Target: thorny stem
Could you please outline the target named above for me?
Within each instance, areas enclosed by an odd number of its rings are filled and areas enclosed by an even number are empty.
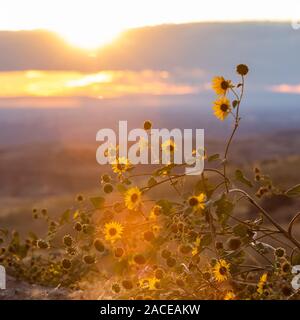
[[[290,235],[291,237],[292,235],[292,229],[295,222],[300,216],[300,212],[298,212],[293,218],[289,224],[288,228],[288,232]]]
[[[257,208],[273,225],[288,239],[295,245],[296,245],[299,250],[300,248],[300,244],[294,237],[272,218],[268,212],[263,208],[246,192],[240,189],[232,189],[227,192],[229,193],[240,193],[244,195],[245,195],[249,202]]]
[[[238,96],[236,92],[231,88],[232,93],[233,92],[237,99],[237,105],[236,109],[235,122],[233,130],[226,145],[223,162],[223,172],[225,177],[227,177],[226,173],[228,156],[229,149],[234,136],[239,126],[240,119],[239,114],[240,105],[244,94],[244,76],[242,76],[242,82],[241,87],[242,87],[240,96]],[[225,179],[225,185],[227,193],[228,193],[229,190],[228,183],[227,179]]]
[[[218,255],[218,251],[216,247],[216,235],[215,228],[213,222],[213,218],[211,213],[209,209],[208,211],[208,214],[210,229],[212,235],[214,246],[215,251],[216,255]],[[205,177],[204,172],[202,172],[201,177],[204,188],[205,194],[209,193],[206,191],[208,191],[206,187],[205,181]]]
[[[170,175],[168,178],[160,181],[153,185],[154,186],[148,187],[148,186],[141,189],[144,192],[146,192],[153,188],[157,186],[165,183],[170,182]],[[213,172],[218,174],[222,176],[226,182],[228,180],[221,171],[220,171],[216,169],[210,168],[206,168],[205,167],[204,172]],[[176,182],[178,178],[179,179],[182,178],[186,176],[185,172],[184,174],[176,175],[172,176],[173,180],[173,184],[175,179]]]

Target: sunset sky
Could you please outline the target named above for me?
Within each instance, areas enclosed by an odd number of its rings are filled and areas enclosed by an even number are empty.
[[[253,0],[249,1],[231,0],[162,0],[111,0],[107,1],[97,0],[78,0],[74,1],[68,0],[0,0],[0,30],[45,29],[57,32],[72,44],[86,48],[94,48],[102,44],[109,42],[121,32],[128,28],[168,23],[178,23],[208,21],[234,21],[257,20],[267,20],[286,21],[300,18],[300,7],[299,0]]]
[[[282,56],[287,62],[298,61],[298,49],[288,50],[298,44],[300,32],[296,32],[291,26],[291,22],[300,20],[300,0],[254,0],[250,1],[232,0],[111,0],[107,1],[95,0],[0,0],[0,98],[29,97],[70,97],[81,96],[99,99],[120,97],[128,95],[177,95],[206,94],[210,89],[210,81],[215,68],[221,71],[242,59],[255,67],[266,63],[272,53],[272,75],[255,73],[261,82],[260,90],[289,94],[300,94],[298,72],[295,66],[291,66],[292,73],[286,74],[287,67],[282,65]],[[285,26],[281,25],[279,34],[276,24],[267,28],[263,23],[256,32],[255,25],[243,27],[214,24],[195,26],[179,25],[194,22],[216,22],[270,21],[286,22]],[[172,24],[168,27],[162,26],[123,33],[127,29]],[[237,45],[239,49],[227,54],[222,54]],[[281,82],[276,81],[276,75],[281,77]]]

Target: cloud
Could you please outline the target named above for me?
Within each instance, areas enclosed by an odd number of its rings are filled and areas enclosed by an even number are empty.
[[[297,81],[300,70],[300,65],[298,61],[298,53],[300,49],[299,32],[292,29],[291,24],[277,23],[194,23],[196,24],[166,25],[129,30],[122,35],[116,42],[101,48],[92,55],[88,52],[71,46],[55,34],[44,31],[32,31],[0,32],[0,71],[35,70],[52,70],[90,72],[98,72],[102,70],[163,70],[172,71],[179,68],[190,70],[195,69],[204,70],[210,76],[216,73],[230,74],[237,63],[249,63],[252,78],[257,83],[267,84],[273,82],[277,77],[282,83]]]
[[[281,84],[279,85],[271,86],[270,89],[273,92],[279,93],[294,94],[300,94],[300,84],[295,85],[285,84]]]
[[[69,45],[61,38],[55,34],[47,31],[0,31],[0,38],[1,49],[0,54],[0,71],[36,70],[76,70],[86,72],[98,69],[95,62],[95,58],[90,55],[86,51],[77,49]]]
[[[133,71],[127,70],[108,70],[95,73],[84,73],[76,71],[51,71],[29,70],[28,71],[0,72],[0,81],[3,85],[0,88],[0,98],[15,97],[72,97],[107,98],[114,98],[131,95],[182,95],[198,93],[204,89],[204,85],[200,85],[202,72],[198,70],[183,71],[179,70],[173,72],[150,70]]]

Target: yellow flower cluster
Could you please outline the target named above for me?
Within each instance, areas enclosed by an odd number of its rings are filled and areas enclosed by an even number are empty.
[[[230,102],[226,97],[227,92],[231,87],[232,89],[232,85],[230,80],[226,80],[222,77],[218,76],[213,79],[212,83],[212,87],[216,93],[216,94],[220,96],[214,103],[213,106],[214,113],[216,117],[222,121],[230,114],[231,110],[231,106]]]

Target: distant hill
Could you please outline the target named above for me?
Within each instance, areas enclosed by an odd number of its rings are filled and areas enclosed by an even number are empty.
[[[152,120],[156,128],[204,128],[207,139],[223,139],[231,131],[232,121],[221,122],[215,118],[211,107],[212,103],[208,96],[196,95],[195,96],[141,97],[131,97],[108,100],[102,100],[82,98],[77,98],[79,107],[71,108],[31,108],[24,99],[23,108],[0,108],[0,145],[15,145],[52,142],[63,143],[94,143],[97,130],[104,128],[117,128],[118,120],[127,120],[129,128],[141,127],[145,119]],[[299,130],[300,116],[300,107],[296,105],[289,105],[281,99],[276,103],[264,101],[255,105],[251,104],[253,93],[249,93],[241,109],[242,122],[239,131],[238,137],[246,138],[264,134],[272,134],[289,130]],[[293,139],[300,137],[299,131],[294,131],[298,133],[293,135]],[[43,99],[39,99],[37,103],[43,104]]]

